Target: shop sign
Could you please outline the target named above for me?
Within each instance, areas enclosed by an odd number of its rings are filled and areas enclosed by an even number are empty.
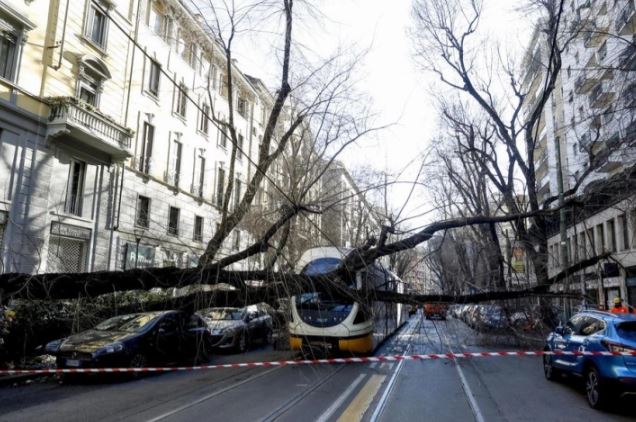
[[[519,244],[512,247],[511,267],[514,273],[525,273],[525,249]]]
[[[51,223],[51,234],[57,236],[73,238],[85,240],[91,240],[91,229],[83,227],[56,222]]]
[[[155,248],[151,246],[137,245],[133,243],[126,243],[126,250],[125,269],[144,268],[151,268],[154,264],[154,260]]]

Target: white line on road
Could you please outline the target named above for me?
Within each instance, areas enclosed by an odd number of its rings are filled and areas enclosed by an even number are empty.
[[[476,421],[477,422],[485,422],[485,420],[473,393],[461,368],[457,359],[453,357],[453,361],[456,369],[460,378],[461,383]],[[454,352],[451,347],[450,342],[446,333],[443,333],[444,340],[448,349],[451,353],[455,353]]]
[[[370,419],[371,422],[376,422],[381,415],[386,405],[386,403],[395,383],[397,376],[401,370],[405,360],[400,360],[381,397]],[[409,342],[406,348],[403,353],[403,356],[408,354],[410,352],[412,345],[412,341],[409,336]],[[415,330],[414,325],[418,326],[420,325],[412,321],[408,327],[411,333]]]
[[[370,419],[370,422],[376,422],[383,411],[387,401],[388,397],[392,390],[396,379],[404,363],[404,360],[400,360],[395,370],[376,407]],[[410,351],[411,345],[409,344],[406,349],[403,355],[406,355]]]
[[[323,412],[316,422],[326,422],[333,414],[348,398],[353,392],[358,385],[364,378],[367,374],[360,374],[332,405]]]
[[[276,367],[261,373],[248,378],[237,383],[231,385],[222,389],[211,393],[185,405],[178,407],[160,415],[148,420],[147,422],[154,422],[159,421],[180,412],[203,402],[233,389],[246,383],[253,381],[253,380],[264,376],[274,371],[281,369],[281,367]]]

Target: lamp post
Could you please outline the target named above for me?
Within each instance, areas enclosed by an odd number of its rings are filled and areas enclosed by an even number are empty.
[[[138,267],[138,259],[139,245],[145,231],[145,229],[141,228],[135,228],[134,231],[135,240],[136,244],[135,257],[135,263],[134,268],[137,269]]]

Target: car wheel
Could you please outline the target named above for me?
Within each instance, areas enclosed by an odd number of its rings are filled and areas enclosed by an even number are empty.
[[[247,349],[248,344],[247,340],[247,336],[245,332],[241,332],[237,345],[237,350],[242,353],[246,351]]]
[[[147,365],[147,360],[144,354],[139,353],[134,355],[131,359],[129,363],[129,367],[134,368],[145,368]]]
[[[549,355],[543,355],[543,365],[544,375],[547,380],[552,381],[556,381],[558,378],[559,373],[557,369],[554,368],[552,360],[553,360],[553,357]]]
[[[611,393],[605,385],[598,371],[595,367],[591,366],[585,373],[585,385],[588,404],[595,409],[603,409],[609,402],[611,397]]]

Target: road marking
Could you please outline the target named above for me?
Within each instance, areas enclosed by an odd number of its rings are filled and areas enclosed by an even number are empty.
[[[192,402],[174,409],[146,421],[148,422],[154,422],[159,421],[194,406],[210,399],[256,379],[264,376],[274,371],[281,369],[280,367],[273,368],[234,384],[217,391],[211,393],[196,400]]]
[[[358,394],[340,416],[337,422],[349,422],[360,421],[362,417],[380,388],[380,387],[386,376],[382,375],[373,375],[363,387]]]
[[[375,369],[377,367],[378,363],[379,362],[374,362],[369,365],[370,368]]]
[[[486,422],[483,416],[473,393],[461,368],[457,359],[453,356],[452,360],[458,373],[464,391],[468,399],[469,405],[470,406],[476,421],[477,422]],[[448,349],[452,353],[454,353],[451,347],[447,334],[443,333],[444,340]]]
[[[400,360],[387,385],[370,419],[371,422],[377,421],[384,409],[390,393],[391,393],[397,377],[404,363],[404,360]],[[403,354],[406,355],[411,348],[411,344],[409,344]]]
[[[324,411],[316,421],[317,422],[326,422],[333,414],[348,398],[353,392],[360,382],[365,378],[366,374],[360,374],[349,386],[331,406]]]

